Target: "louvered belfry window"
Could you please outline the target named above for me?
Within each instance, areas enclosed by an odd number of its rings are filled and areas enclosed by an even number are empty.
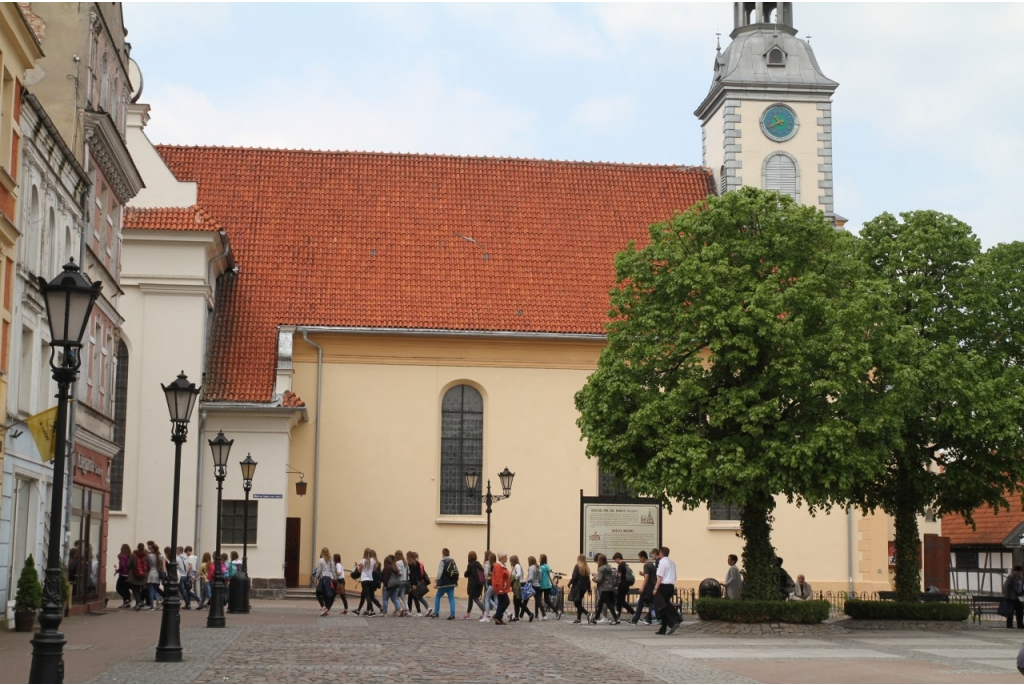
[[[765,190],[774,190],[792,197],[798,200],[797,168],[793,159],[783,154],[775,154],[767,160],[765,171]]]
[[[479,515],[481,511],[481,502],[478,494],[469,492],[466,488],[464,473],[471,470],[482,473],[483,401],[480,392],[468,385],[458,385],[447,391],[442,399],[441,436],[441,515]],[[487,480],[481,474],[481,482]]]

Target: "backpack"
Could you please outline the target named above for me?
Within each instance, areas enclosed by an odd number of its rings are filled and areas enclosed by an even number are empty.
[[[454,585],[458,585],[459,577],[459,571],[457,565],[454,560],[447,561],[445,566],[442,570],[442,574],[445,578],[445,582]],[[441,579],[437,580],[441,582]]]
[[[486,579],[484,571],[482,566],[477,568],[477,578],[478,582],[481,587],[485,587],[486,583]]]
[[[632,587],[635,583],[635,577],[633,572],[631,568],[627,565],[625,565],[625,581],[627,586]]]
[[[137,555],[135,557],[135,574],[138,579],[145,581],[148,574],[148,566],[146,557],[141,557]]]

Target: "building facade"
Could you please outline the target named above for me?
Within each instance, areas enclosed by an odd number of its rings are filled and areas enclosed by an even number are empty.
[[[644,244],[648,227],[721,191],[749,183],[788,192],[840,222],[831,205],[830,98],[837,85],[823,76],[807,42],[796,38],[790,3],[737,3],[734,42],[718,55],[712,91],[697,112],[704,124],[705,155],[702,167],[583,163],[536,160],[151,145],[144,133],[146,107],[134,105],[128,141],[147,187],[132,203],[124,261],[132,266],[126,338],[146,344],[133,347],[128,388],[142,399],[128,408],[123,517],[115,525],[119,543],[158,537],[171,504],[160,427],[168,419],[154,383],[172,379],[181,366],[204,386],[182,473],[196,473],[182,488],[182,531],[194,524],[193,546],[212,551],[218,523],[224,534],[224,551],[241,550],[242,481],[236,466],[229,467],[220,522],[206,442],[221,430],[235,442],[232,461],[250,453],[258,463],[250,509],[249,570],[259,594],[304,582],[325,545],[349,566],[366,548],[416,550],[431,570],[444,546],[462,560],[468,551],[484,551],[487,519],[477,493],[467,492],[463,474],[472,469],[497,486],[497,473],[507,467],[516,474],[510,497],[495,506],[491,519],[492,547],[525,557],[547,554],[554,568],[567,571],[584,546],[583,496],[622,497],[580,441],[574,397],[594,369],[603,346],[615,254],[633,241]],[[791,574],[803,573],[818,589],[870,591],[891,588],[888,547],[895,534],[889,517],[842,511],[816,516],[780,501],[773,540]],[[684,586],[724,575],[727,554],[740,552],[738,511],[712,501],[696,511],[661,510],[659,540],[673,549]],[[938,534],[939,523],[921,521],[923,533]],[[160,377],[145,381],[152,363]],[[633,556],[638,549],[606,549]]]
[[[35,229],[26,215],[35,196],[25,191],[30,185],[24,169],[23,148],[28,122],[36,120],[32,107],[23,102],[23,87],[27,73],[42,56],[39,40],[16,3],[2,3],[0,7],[0,143],[0,261],[4,265],[0,274],[0,406],[6,407],[18,391],[17,379],[20,357],[16,349],[21,334],[19,292],[25,268],[20,259],[26,240],[23,236]],[[40,561],[39,549],[33,544],[41,535],[45,523],[40,502],[47,492],[46,480],[36,464],[28,468],[9,456],[19,431],[11,431],[9,416],[0,437],[0,559],[0,626],[13,616],[13,588],[28,553]]]
[[[34,224],[38,237],[26,244],[25,311],[18,349],[24,364],[17,403],[7,401],[9,416],[24,419],[28,406],[40,410],[52,405],[49,390],[48,351],[40,324],[45,312],[33,310],[32,279],[38,275],[50,280],[70,258],[75,260],[89,280],[102,282],[102,292],[93,309],[83,342],[79,381],[73,389],[68,468],[71,480],[66,490],[64,555],[72,588],[72,611],[85,610],[106,598],[105,578],[107,523],[112,497],[110,474],[121,466],[126,397],[117,398],[119,369],[125,362],[120,330],[124,320],[119,311],[123,206],[143,185],[125,144],[125,122],[132,89],[128,75],[129,51],[119,3],[22,3],[18,4],[46,53],[26,75],[26,87],[47,117],[40,120],[63,146],[55,149],[75,162],[59,172],[78,176],[73,182],[59,177],[39,188],[39,224]],[[32,455],[30,445],[21,452]]]

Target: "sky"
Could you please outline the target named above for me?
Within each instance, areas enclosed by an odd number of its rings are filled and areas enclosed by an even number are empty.
[[[270,4],[124,3],[123,7],[129,43],[145,80],[141,100],[153,108],[146,133],[155,143],[471,155],[662,164],[701,165],[701,128],[693,112],[709,90],[718,31],[724,48],[733,27],[731,3],[590,4]],[[1024,238],[1012,201],[1018,197],[1024,157],[1024,53],[1024,4],[856,3],[797,3],[793,6],[797,35],[810,41],[824,74],[840,84],[833,98],[835,209],[855,229],[878,213],[930,209],[949,213],[971,225],[985,247]]]

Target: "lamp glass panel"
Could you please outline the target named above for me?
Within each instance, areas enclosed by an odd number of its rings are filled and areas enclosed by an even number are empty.
[[[221,431],[214,440],[209,440],[215,468],[221,469],[225,467],[228,460],[233,440],[227,440]]]
[[[67,322],[67,293],[64,291],[48,290],[43,292],[46,303],[46,307],[48,315],[51,334],[51,340],[55,342],[67,340],[67,330],[66,326]]]
[[[479,482],[479,474],[473,471],[465,472],[465,480],[467,488],[471,490],[475,490]]]
[[[68,339],[80,344],[82,340],[89,321],[89,317],[96,294],[90,291],[75,290],[68,293],[67,317],[68,325],[68,333],[75,337]]]

